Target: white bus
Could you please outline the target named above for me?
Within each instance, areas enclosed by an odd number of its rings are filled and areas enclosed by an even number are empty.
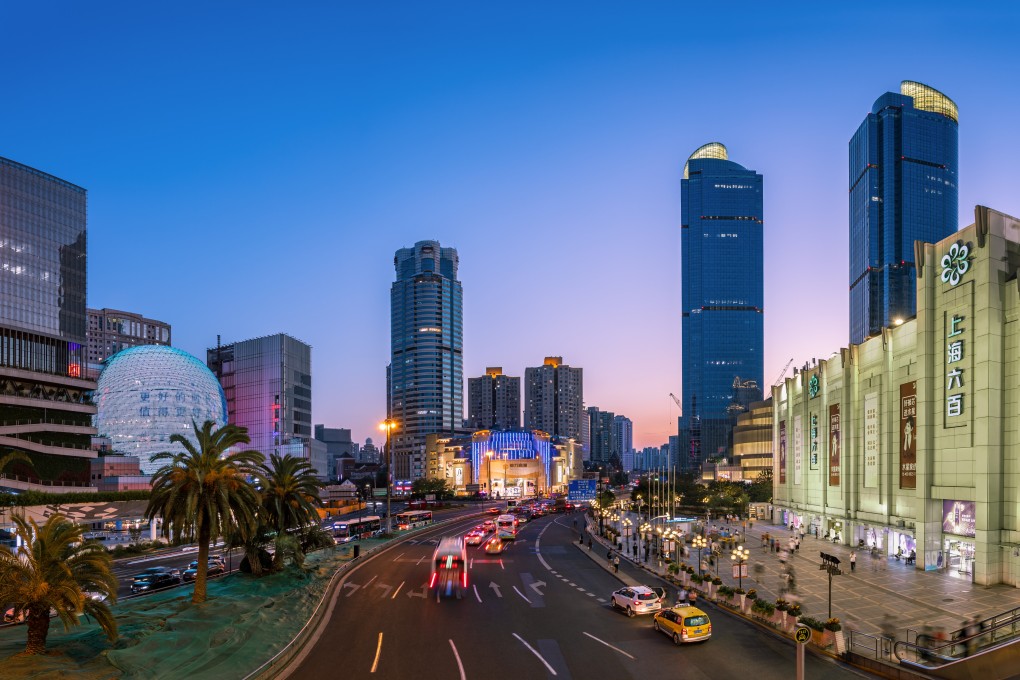
[[[343,543],[351,541],[359,538],[367,538],[381,533],[381,518],[377,516],[364,517],[364,518],[349,520],[343,520],[332,523],[333,534],[337,541]]]
[[[433,522],[433,516],[432,511],[424,510],[418,510],[414,511],[407,511],[396,515],[397,529],[402,530],[423,527]]]
[[[515,515],[507,514],[497,516],[496,523],[496,528],[497,536],[503,540],[514,540],[516,536],[518,525],[518,520]]]
[[[430,590],[437,597],[441,596],[461,598],[468,586],[468,563],[465,545],[461,537],[442,537],[433,555],[431,577],[429,583]]]

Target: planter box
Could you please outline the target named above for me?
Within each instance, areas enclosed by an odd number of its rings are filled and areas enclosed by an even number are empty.
[[[827,637],[826,633],[831,636],[832,632],[830,631],[817,631],[812,628],[812,636],[811,643],[825,650],[831,643],[832,637]]]

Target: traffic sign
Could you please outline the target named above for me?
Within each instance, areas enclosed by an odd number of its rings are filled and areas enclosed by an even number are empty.
[[[582,479],[580,480],[571,480],[568,484],[568,500],[573,501],[586,501],[595,500],[597,493],[597,485],[598,481],[594,479]]]
[[[798,625],[795,632],[795,639],[800,644],[807,644],[811,638],[811,629],[805,625]]]

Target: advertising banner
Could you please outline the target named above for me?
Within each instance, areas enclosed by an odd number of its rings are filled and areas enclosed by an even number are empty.
[[[976,537],[976,518],[975,503],[971,501],[943,500],[943,532],[960,536],[971,537]]]
[[[812,471],[818,469],[819,461],[819,427],[817,414],[812,413],[810,416],[809,439],[809,467]]]
[[[785,421],[780,421],[779,428],[779,484],[786,484],[787,470],[786,432],[786,425]]]
[[[829,406],[829,486],[840,486],[841,468],[840,407],[838,403]]]
[[[793,434],[794,440],[793,444],[794,448],[794,484],[798,485],[801,484],[801,475],[803,459],[803,440],[802,417],[798,414],[794,419],[794,429]]]
[[[900,384],[900,435],[899,440],[900,478],[899,485],[901,489],[916,489],[916,436],[917,432],[916,421],[917,414],[916,401],[916,381]]]
[[[879,473],[879,396],[877,392],[866,394],[864,401],[864,464],[863,487],[868,488],[877,488]]]

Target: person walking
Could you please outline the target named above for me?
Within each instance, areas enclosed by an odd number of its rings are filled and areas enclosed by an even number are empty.
[[[682,585],[678,593],[677,606],[682,606],[687,604],[688,600],[688,591]]]
[[[614,569],[614,573],[618,573],[619,571],[620,559],[619,555],[616,555],[613,560]]]
[[[688,594],[688,604],[693,607],[697,605],[697,600],[698,596],[696,590],[692,588]]]
[[[856,551],[851,550],[849,560],[852,574],[855,570],[856,564],[856,557],[857,559]]]

